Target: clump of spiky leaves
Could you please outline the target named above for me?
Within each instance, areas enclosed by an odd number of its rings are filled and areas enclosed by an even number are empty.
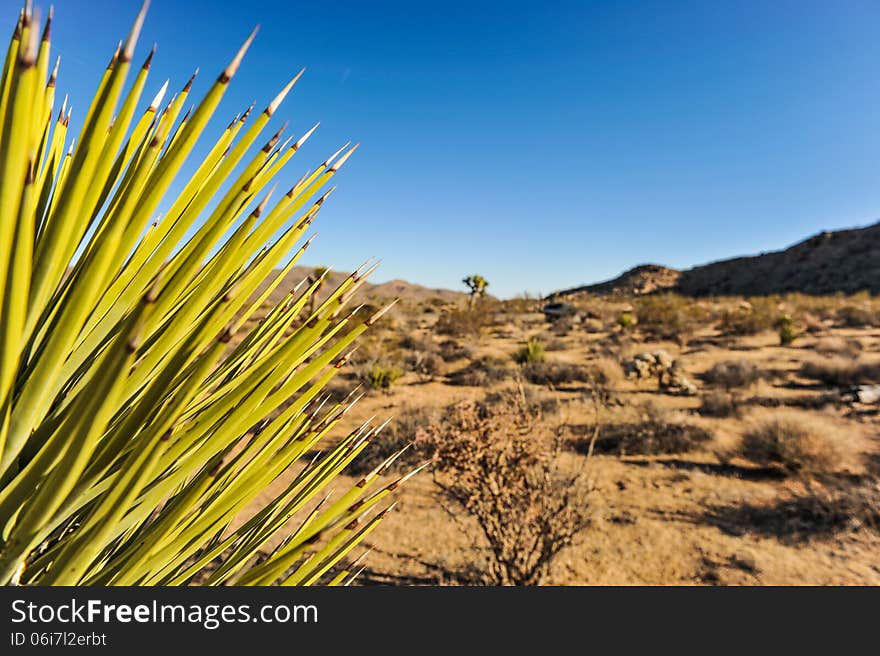
[[[278,146],[281,130],[253,155],[250,150],[299,76],[290,81],[264,111],[251,118],[249,110],[229,124],[175,197],[167,192],[215,110],[254,36],[248,39],[200,102],[177,120],[188,99],[191,81],[161,109],[164,87],[141,115],[136,110],[147,81],[152,52],[123,94],[146,4],[103,75],[76,145],[66,143],[70,111],[64,106],[53,121],[56,72],[49,73],[49,23],[43,31],[29,6],[21,13],[2,71],[0,114],[0,559],[0,582],[32,584],[184,584],[197,580],[215,584],[309,584],[318,581],[378,523],[394,485],[371,490],[389,461],[383,462],[340,498],[315,505],[328,483],[363,450],[379,428],[365,424],[316,457],[312,448],[338,424],[350,401],[328,404],[321,390],[344,363],[354,341],[374,320],[343,309],[368,272],[353,273],[325,300],[307,313],[317,282],[270,311],[243,340],[231,340],[294,265],[306,246],[295,247],[329,193],[312,200],[355,150],[341,149],[270,205],[268,186],[312,132]],[[241,513],[271,482],[292,471],[277,497],[248,519]],[[247,569],[270,539],[286,531],[283,542],[258,565]],[[161,220],[153,220],[160,203],[168,208]]]

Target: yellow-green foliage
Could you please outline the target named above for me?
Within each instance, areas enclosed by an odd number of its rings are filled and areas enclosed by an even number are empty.
[[[545,354],[543,343],[536,336],[528,339],[526,343],[522,347],[515,355],[515,360],[519,363],[523,364],[531,362],[538,362],[543,361]]]
[[[379,363],[373,363],[367,372],[365,378],[371,388],[387,390],[403,375],[403,371],[398,367],[383,365]]]
[[[783,314],[777,321],[777,327],[781,345],[786,346],[792,344],[797,338],[799,334],[795,326],[794,318],[787,314]]]
[[[617,325],[623,329],[627,329],[633,326],[637,323],[636,317],[629,311],[624,311],[619,314],[617,321]]]
[[[177,120],[189,100],[190,83],[161,108],[162,90],[144,111],[139,97],[145,91],[152,53],[139,69],[130,64],[147,6],[104,72],[75,147],[67,133],[69,112],[63,105],[55,120],[55,74],[49,75],[49,28],[40,36],[37,17],[23,11],[10,44],[0,80],[0,536],[0,584],[222,584],[310,584],[322,579],[386,514],[392,486],[371,488],[394,455],[347,492],[315,506],[329,484],[367,445],[380,428],[365,424],[313,459],[312,450],[339,422],[351,400],[331,404],[321,391],[345,362],[353,342],[383,311],[364,321],[344,307],[369,272],[354,273],[310,313],[306,311],[318,282],[274,308],[241,340],[233,338],[297,261],[308,243],[296,246],[330,192],[313,200],[355,149],[343,148],[270,203],[272,181],[312,132],[278,145],[280,132],[253,148],[299,74],[260,113],[236,116],[174,196],[167,193],[213,114],[252,39],[252,34],[193,110]],[[254,515],[232,523],[273,480],[279,494]],[[269,540],[283,531],[285,540],[260,563],[249,568]],[[310,463],[281,479],[300,458]],[[331,582],[347,581],[344,571]]]

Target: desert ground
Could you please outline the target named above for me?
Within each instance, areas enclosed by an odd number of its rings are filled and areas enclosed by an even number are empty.
[[[532,522],[534,533],[561,531],[560,544],[529,582],[553,585],[790,584],[880,584],[880,417],[872,385],[880,382],[880,303],[867,295],[820,297],[793,295],[747,299],[739,297],[692,299],[666,293],[646,296],[584,295],[565,299],[569,316],[549,320],[542,300],[523,298],[507,301],[461,296],[406,295],[371,331],[332,385],[338,398],[359,385],[364,394],[337,431],[340,435],[372,417],[392,420],[367,451],[349,467],[339,486],[353,483],[397,448],[416,443],[382,475],[389,483],[425,460],[432,463],[395,491],[399,501],[380,528],[370,534],[358,584],[459,584],[500,583],[492,563],[535,543],[502,527]],[[468,432],[490,442],[522,441],[541,474],[563,482],[478,502],[488,483],[472,471],[450,473],[438,451]],[[495,550],[480,526],[497,522]],[[453,453],[456,458],[485,457],[478,449]],[[481,421],[461,421],[462,408]],[[448,492],[453,479],[466,494]],[[545,500],[571,492],[555,506]]]

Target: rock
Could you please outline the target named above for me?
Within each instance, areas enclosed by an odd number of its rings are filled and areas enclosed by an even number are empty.
[[[851,402],[856,402],[869,405],[880,403],[880,385],[860,385],[847,390],[844,396]]]
[[[674,394],[690,396],[696,395],[698,390],[696,385],[684,372],[678,362],[665,350],[659,349],[655,351],[637,354],[626,368],[627,376],[639,379],[657,378],[659,389]]]

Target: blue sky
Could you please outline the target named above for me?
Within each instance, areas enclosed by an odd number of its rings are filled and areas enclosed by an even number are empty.
[[[384,260],[375,279],[403,278],[426,285],[457,288],[465,274],[483,273],[495,294],[540,293],[610,277],[633,265],[652,261],[680,268],[720,258],[780,248],[822,230],[869,224],[880,218],[880,3],[855,1],[693,2],[436,2],[346,1],[297,3],[286,0],[153,0],[136,59],[140,60],[154,40],[159,44],[148,90],[156,90],[168,76],[178,90],[197,65],[202,71],[193,95],[199,98],[255,23],[263,26],[224,102],[213,133],[256,98],[261,108],[302,65],[309,69],[277,115],[297,135],[321,119],[321,128],[289,167],[292,180],[349,139],[363,142],[360,150],[339,175],[339,189],[315,225],[319,235],[306,262],[350,269],[371,255]],[[57,0],[52,40],[62,59],[59,89],[70,93],[75,113],[81,118],[115,42],[125,34],[140,2],[117,0]],[[0,0],[10,31],[20,3]]]

